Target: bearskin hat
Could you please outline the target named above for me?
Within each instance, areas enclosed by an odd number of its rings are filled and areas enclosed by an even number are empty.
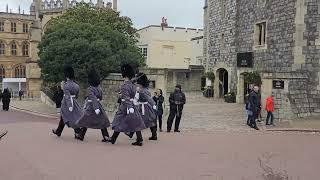
[[[70,66],[65,66],[64,68],[64,72],[65,78],[74,79],[75,78],[74,73],[74,69]]]
[[[146,75],[147,74],[141,73],[140,72],[137,76],[137,84],[139,84],[145,88],[149,87],[149,83],[150,83]]]
[[[89,71],[88,76],[88,82],[90,86],[96,87],[100,85],[100,77],[96,71],[97,70],[93,69]]]
[[[135,76],[135,72],[133,68],[128,64],[125,64],[121,66],[121,73],[123,78],[127,77],[127,78],[131,79]]]

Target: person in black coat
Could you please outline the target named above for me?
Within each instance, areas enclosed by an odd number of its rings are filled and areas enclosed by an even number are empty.
[[[175,91],[174,92],[170,94],[169,100],[170,104],[170,112],[167,123],[167,132],[170,132],[171,130],[174,118],[176,118],[175,123],[175,127],[174,132],[180,132],[179,127],[183,109],[185,102],[186,104],[186,99],[185,95],[181,90],[181,85],[176,85]]]
[[[156,103],[157,109],[157,113],[159,124],[159,131],[162,132],[162,119],[164,111],[163,105],[164,101],[163,92],[161,89],[158,89],[156,93],[155,91],[155,97],[154,95],[153,99]]]
[[[259,101],[259,95],[258,97],[259,88],[258,86],[254,86],[254,90],[250,93],[248,100],[248,108],[249,122],[249,126],[254,129],[259,130],[256,123],[256,119],[258,116],[260,106]]]
[[[60,86],[57,86],[57,88],[54,94],[53,99],[56,105],[56,108],[61,108],[61,104],[63,99],[64,93]]]
[[[11,97],[11,93],[9,91],[7,87],[6,90],[5,88],[2,94],[2,98],[3,108],[4,111],[8,111],[9,109],[10,101]]]

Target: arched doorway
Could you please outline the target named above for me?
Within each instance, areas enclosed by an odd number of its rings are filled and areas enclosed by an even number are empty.
[[[228,71],[226,69],[222,68],[221,68],[217,70],[217,73],[219,81],[219,97],[221,98],[228,93]]]

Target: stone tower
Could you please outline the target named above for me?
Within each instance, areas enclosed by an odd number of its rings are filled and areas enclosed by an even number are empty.
[[[116,11],[118,10],[118,5],[117,0],[113,0],[113,10]]]
[[[320,0],[279,0],[275,1],[261,0],[243,0],[239,1],[217,0],[207,0],[204,19],[205,25],[205,35],[208,39],[205,43],[206,48],[205,55],[208,59],[208,67],[216,74],[216,80],[214,84],[215,94],[218,98],[229,92],[237,93],[237,102],[243,102],[246,91],[245,77],[244,73],[257,71],[262,79],[262,102],[264,102],[265,98],[273,93],[275,96],[276,117],[280,119],[288,119],[307,116],[320,113],[320,35],[320,26],[318,17],[320,16]]]

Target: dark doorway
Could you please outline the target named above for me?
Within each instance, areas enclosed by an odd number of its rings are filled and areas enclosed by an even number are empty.
[[[219,97],[221,98],[228,93],[228,71],[225,69],[222,68],[217,70],[217,74],[219,75]]]

